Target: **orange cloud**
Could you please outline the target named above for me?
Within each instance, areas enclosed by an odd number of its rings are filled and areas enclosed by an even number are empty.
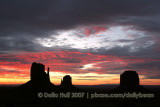
[[[73,78],[73,83],[78,85],[79,84],[83,85],[83,84],[87,85],[106,84],[119,84],[119,76],[123,71],[128,69],[128,67],[133,68],[133,70],[137,70],[138,73],[142,75],[149,75],[148,69],[144,68],[143,69],[137,68],[132,67],[132,65],[137,64],[143,64],[149,62],[155,62],[159,60],[153,59],[137,59],[134,57],[121,57],[109,55],[99,55],[90,53],[72,52],[62,51],[60,52],[52,52],[30,53],[25,53],[0,55],[0,84],[19,84],[24,83],[29,80],[30,72],[30,67],[32,62],[38,62],[42,63],[47,67],[45,68],[50,67],[51,73],[51,81],[55,84],[59,84],[62,77],[67,74],[71,75]],[[144,78],[142,84],[158,84],[156,79],[152,79],[146,78],[145,80]],[[102,75],[107,76],[102,78],[98,77]],[[157,69],[155,68],[151,68],[156,71]],[[82,75],[82,77],[79,76]],[[88,78],[83,78],[86,77]]]

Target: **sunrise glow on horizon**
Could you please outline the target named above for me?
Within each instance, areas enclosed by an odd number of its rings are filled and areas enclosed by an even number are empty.
[[[9,51],[6,53],[0,54],[0,84],[22,84],[30,80],[30,67],[33,62],[43,63],[46,67],[50,67],[51,71],[50,74],[51,82],[56,85],[59,85],[63,76],[68,75],[72,76],[72,81],[74,85],[89,85],[112,84],[120,84],[120,74],[127,70],[135,70],[139,74],[140,80],[140,85],[160,85],[158,76],[159,74],[159,66],[155,65],[160,61],[159,59],[155,57],[158,53],[152,56],[146,54],[142,54],[141,50],[145,51],[155,45],[157,42],[156,36],[151,35],[146,33],[146,32],[135,29],[131,26],[110,26],[105,25],[99,26],[78,27],[74,29],[68,30],[57,30],[57,32],[45,38],[39,37],[34,40],[35,44],[39,47],[36,52],[18,51]],[[153,39],[147,39],[151,37]],[[147,40],[145,42],[142,40]]]
[[[5,61],[1,62],[0,61],[1,65],[0,67],[3,68],[1,72],[0,80],[0,84],[2,85],[7,84],[5,85],[18,84],[22,84],[30,80],[30,69],[32,61],[39,62],[45,65],[46,70],[48,66],[51,69],[50,74],[50,78],[52,83],[56,85],[59,85],[63,76],[68,75],[72,76],[72,81],[74,85],[90,85],[111,84],[119,84],[120,82],[120,74],[124,72],[124,71],[128,69],[123,69],[117,70],[120,68],[127,68],[130,64],[139,63],[143,63],[147,61],[156,61],[158,60],[146,59],[134,59],[131,57],[132,62],[128,59],[121,57],[122,58],[115,56],[107,55],[109,56],[103,55],[95,55],[90,53],[70,52],[60,51],[62,52],[54,52],[34,53],[22,53],[17,55],[17,54],[13,57],[9,55],[3,55],[3,57],[10,58],[10,60],[15,59],[20,61],[9,62]],[[159,83],[159,79],[151,79],[147,78],[147,74],[144,68],[144,71],[137,71],[140,69],[133,69],[138,72],[140,79],[140,84],[143,85],[160,85]],[[73,58],[74,62],[70,60]],[[118,69],[113,71],[112,69]],[[103,66],[106,65],[106,67]],[[78,61],[81,60],[80,62]]]
[[[119,84],[120,74],[127,70],[135,70],[139,75],[141,85],[160,85],[160,11],[159,13],[160,4],[158,0],[116,0],[74,0],[19,0],[1,0],[0,3],[0,74],[0,84],[22,84],[30,80],[30,68],[32,63],[35,62],[44,64],[46,68],[50,66],[51,75],[50,75],[52,83],[59,85],[63,76],[67,75],[71,75],[73,80],[73,84],[78,85],[87,85],[110,84]]]

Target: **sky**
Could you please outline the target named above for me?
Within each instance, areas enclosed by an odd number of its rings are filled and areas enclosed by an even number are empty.
[[[32,63],[36,62],[44,64],[46,68],[50,66],[50,76],[52,83],[59,85],[62,78],[66,75],[71,75],[72,77],[73,84],[78,85],[88,85],[111,84],[120,84],[120,74],[127,70],[135,70],[139,75],[141,85],[160,85],[160,20],[160,0],[0,0],[0,84],[22,84],[30,80],[30,68]]]

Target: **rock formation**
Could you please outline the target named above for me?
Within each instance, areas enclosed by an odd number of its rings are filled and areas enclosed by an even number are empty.
[[[139,77],[137,72],[135,71],[126,71],[121,74],[120,75],[120,86],[116,87],[118,88],[113,89],[113,91],[111,92],[116,93],[114,92],[118,93],[121,92],[119,93],[123,92],[121,93],[128,92],[145,92],[149,91],[147,90],[140,85],[139,82]]]
[[[33,64],[32,62],[30,77],[32,82],[33,81],[37,81],[50,82],[49,71],[49,67],[47,73],[47,75],[45,71],[45,66],[43,64],[34,62]]]
[[[65,91],[71,91],[76,90],[76,87],[72,85],[72,77],[71,79],[70,75],[67,75],[63,77],[63,81],[62,79],[61,82],[60,87],[59,85],[60,90]]]
[[[139,86],[139,77],[136,71],[126,71],[120,75],[120,86],[129,87],[134,87]]]
[[[67,75],[63,77],[63,80],[61,80],[61,85],[64,86],[68,87],[72,85],[72,77],[71,79],[70,75]]]
[[[27,90],[31,90],[44,91],[51,90],[55,90],[55,85],[50,82],[49,69],[49,67],[47,73],[45,71],[45,65],[44,65],[40,63],[33,62],[31,67],[30,74],[30,81],[29,81],[26,83],[20,86],[20,88],[26,89]]]

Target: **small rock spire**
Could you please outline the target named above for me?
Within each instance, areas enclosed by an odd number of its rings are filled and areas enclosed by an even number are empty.
[[[47,73],[49,77],[49,68],[48,66]]]

